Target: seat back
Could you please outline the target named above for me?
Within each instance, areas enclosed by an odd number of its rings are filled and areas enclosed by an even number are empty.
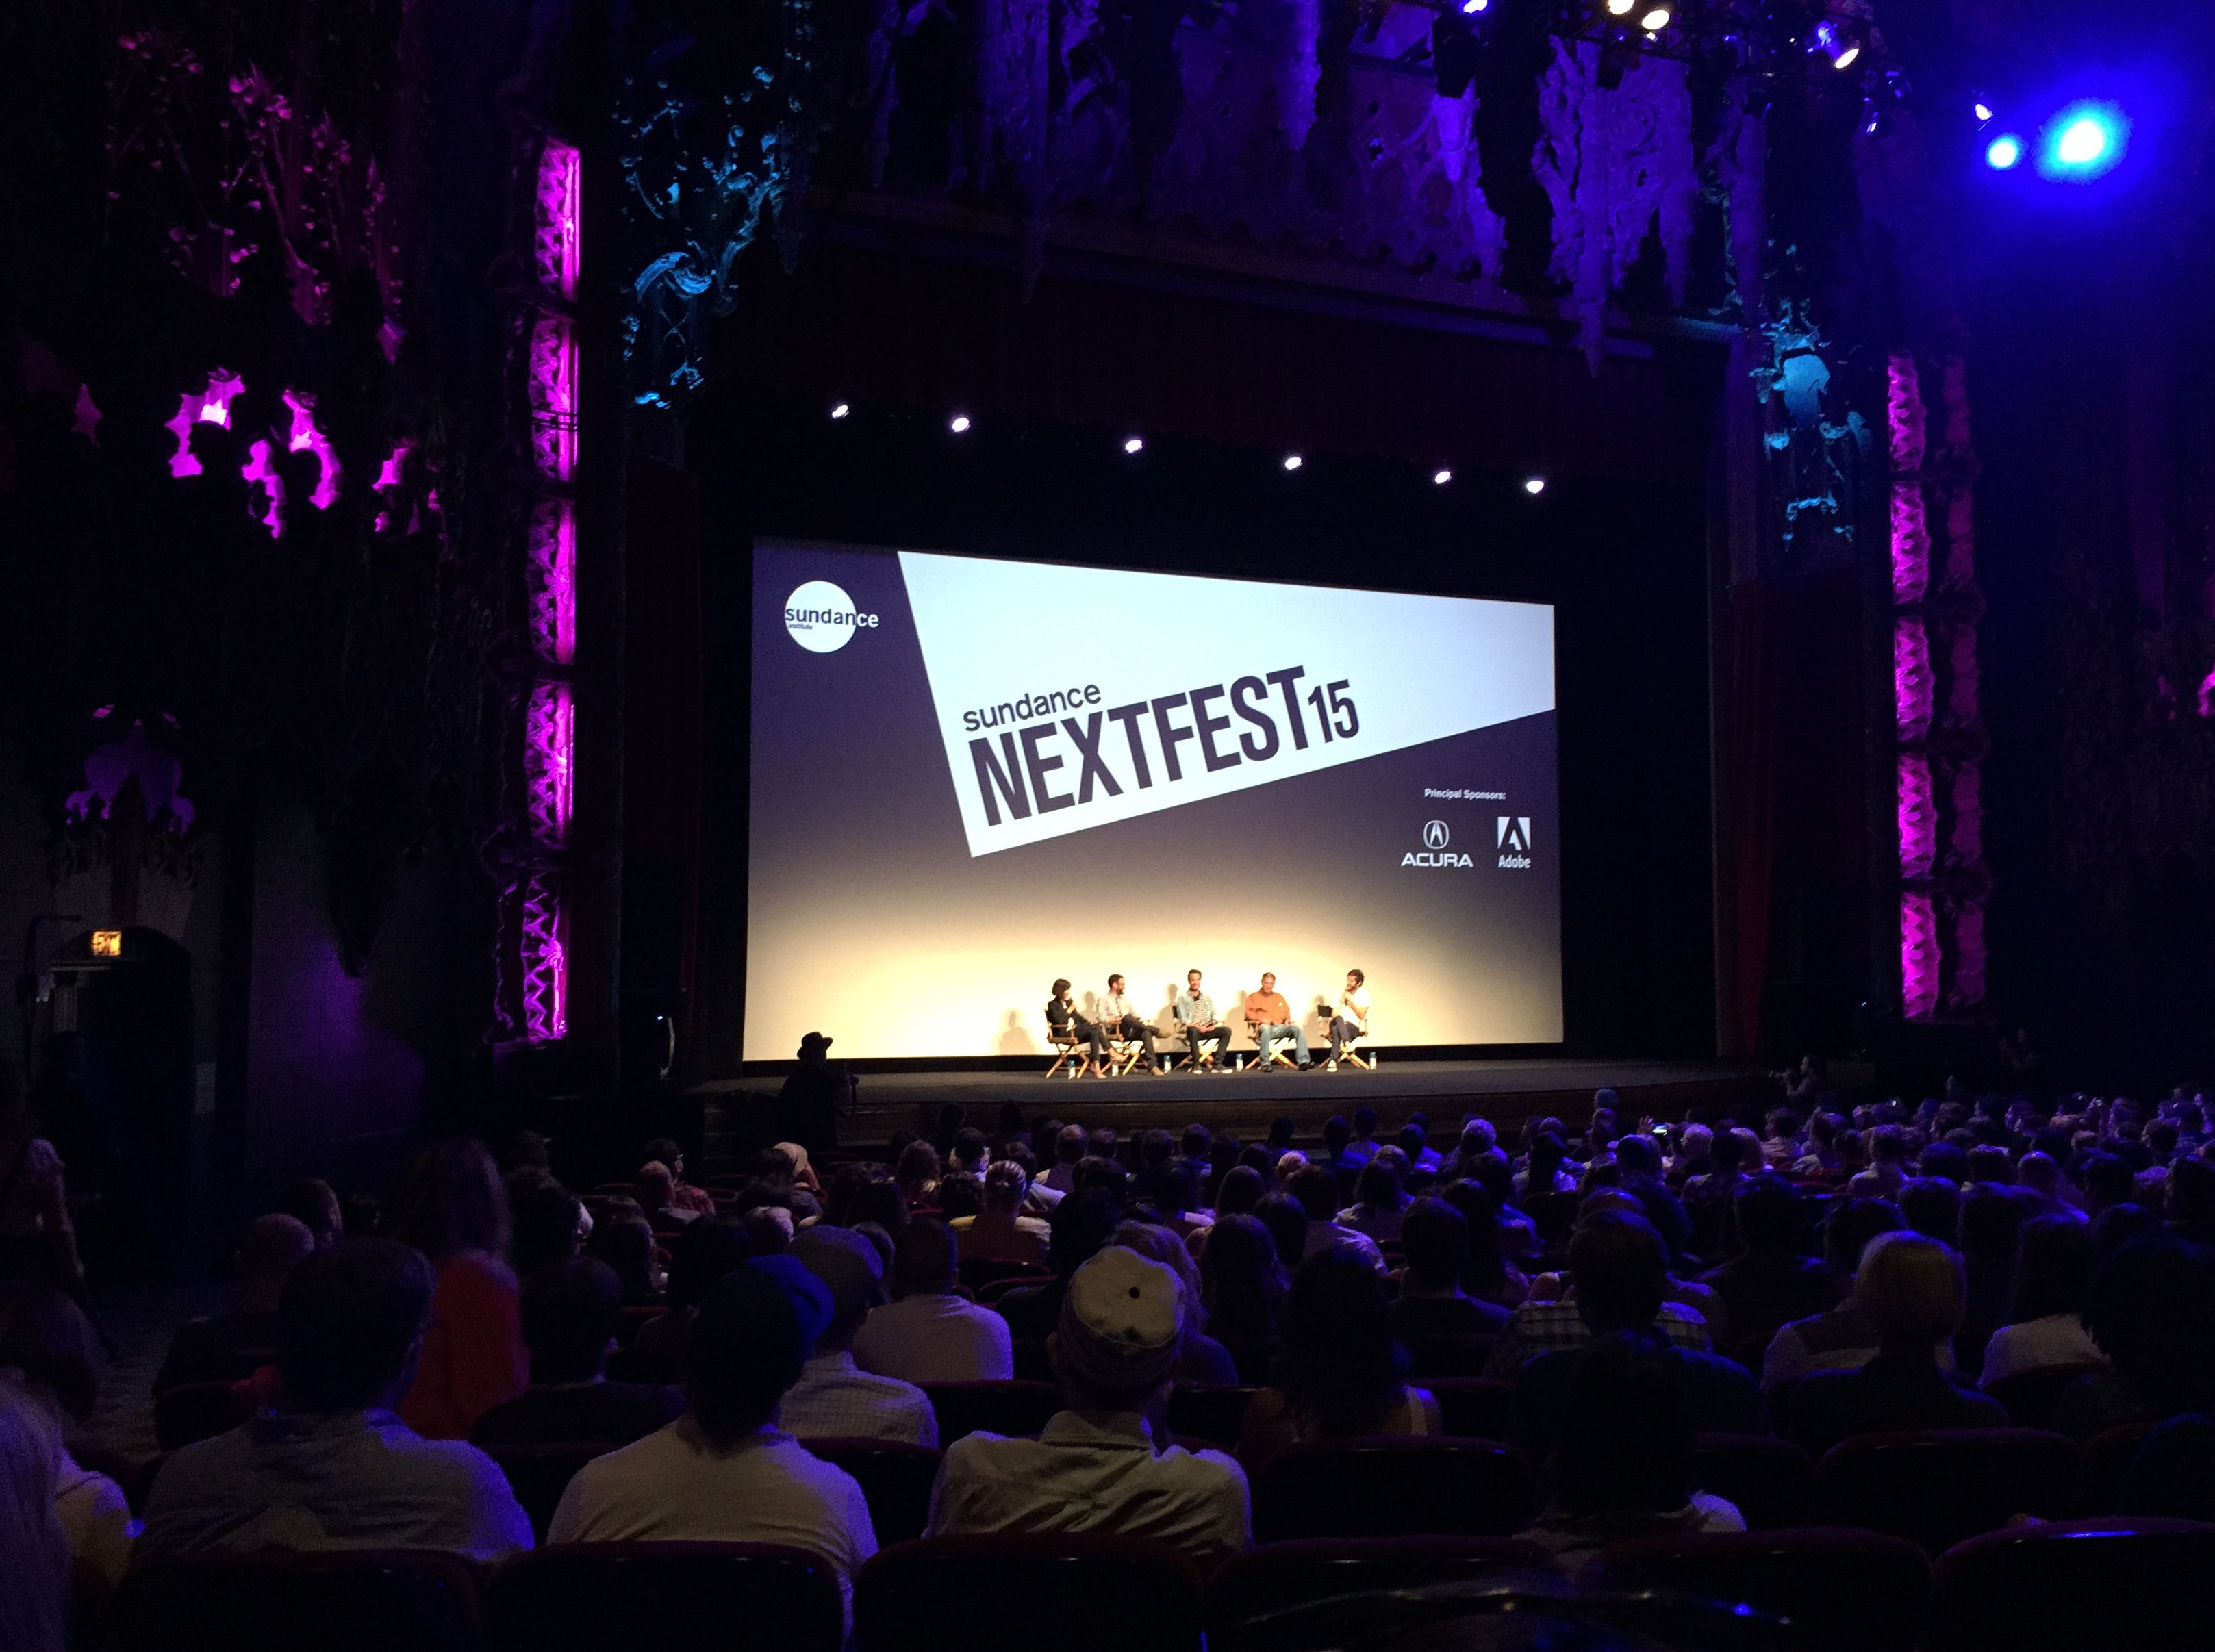
[[[224,1433],[246,1420],[249,1411],[236,1396],[232,1385],[223,1381],[179,1385],[157,1394],[155,1402],[155,1431],[157,1443],[165,1452]]]
[[[771,1545],[622,1542],[555,1545],[512,1557],[495,1569],[483,1590],[485,1641],[493,1652],[595,1652],[663,1641],[670,1625],[714,1626],[727,1634],[744,1624],[746,1643],[790,1652],[839,1652],[844,1635],[844,1609],[837,1575],[822,1559],[803,1551]]]
[[[1930,1569],[1922,1553],[1905,1539],[1861,1530],[1803,1528],[1791,1531],[1684,1534],[1658,1537],[1618,1545],[1602,1553],[1595,1581],[1620,1588],[1666,1590],[1742,1604],[1793,1621],[1818,1652],[1913,1652],[1930,1589]]]
[[[1255,1538],[1261,1543],[1311,1538],[1362,1538],[1427,1534],[1506,1536],[1520,1528],[1533,1509],[1531,1467],[1520,1452],[1492,1440],[1434,1437],[1379,1436],[1297,1446],[1265,1463],[1253,1479]]]
[[[2104,1368],[2095,1362],[2039,1367],[1987,1384],[1985,1391],[2004,1406],[2016,1427],[2041,1429],[2051,1428],[2061,1393],[2079,1377]]]
[[[963,1259],[958,1265],[959,1282],[977,1294],[979,1301],[991,1300],[984,1294],[987,1287],[1011,1288],[1017,1285],[1038,1285],[1048,1282],[1053,1275],[1042,1266],[1031,1263],[980,1259]]]
[[[208,1557],[169,1562],[131,1573],[115,1598],[114,1620],[120,1652],[204,1652],[205,1648],[313,1648],[317,1652],[385,1652],[400,1646],[430,1652],[469,1652],[477,1643],[477,1592],[469,1564],[445,1551],[354,1550]]]
[[[2096,1520],[2014,1528],[1973,1538],[1945,1552],[1934,1565],[1934,1589],[1927,1645],[1932,1652],[1963,1652],[2000,1646],[2010,1652],[2081,1652],[2090,1647],[2130,1648],[2132,1652],[2181,1652],[2211,1644],[2205,1581],[2215,1566],[2215,1524],[2162,1520]]]
[[[505,1476],[514,1495],[531,1522],[536,1541],[543,1544],[556,1508],[572,1479],[586,1463],[614,1448],[604,1441],[492,1445],[484,1448]]]
[[[1207,1386],[1179,1385],[1172,1391],[1168,1409],[1169,1428],[1173,1436],[1199,1440],[1226,1451],[1236,1448],[1246,1409],[1259,1389],[1248,1386]]]
[[[1419,1380],[1428,1379],[1480,1379],[1488,1365],[1498,1338],[1489,1332],[1411,1340],[1406,1343],[1410,1360],[1409,1374]]]
[[[1271,1379],[1273,1366],[1282,1349],[1281,1339],[1273,1336],[1222,1336],[1218,1339],[1231,1355],[1240,1385],[1266,1386]]]
[[[1420,1384],[1433,1393],[1439,1403],[1444,1433],[1451,1437],[1504,1440],[1509,1410],[1514,1391],[1512,1383],[1482,1378],[1428,1379]]]
[[[2073,1512],[2086,1516],[2108,1514],[2119,1507],[2124,1481],[2136,1452],[2155,1424],[2149,1420],[2120,1425],[2094,1436],[2081,1446]]]
[[[983,1430],[1004,1435],[1035,1435],[1060,1406],[1058,1388],[1047,1381],[1016,1380],[921,1384],[935,1410],[942,1447],[970,1433]]]
[[[883,1548],[858,1574],[854,1590],[855,1652],[1034,1652],[1046,1644],[1063,1652],[1199,1652],[1204,1624],[1203,1584],[1196,1566],[1175,1548],[1148,1539],[1102,1535],[1026,1533],[930,1538]]]
[[[1710,1434],[1697,1436],[1694,1454],[1694,1483],[1698,1489],[1726,1498],[1739,1508],[1751,1531],[1765,1531],[1796,1526],[1805,1520],[1813,1479],[1814,1464],[1799,1446],[1764,1436]]]
[[[1859,1526],[1905,1538],[1933,1557],[1966,1538],[1997,1528],[2020,1513],[2051,1519],[2068,1512],[2077,1472],[2076,1447],[2063,1436],[2032,1429],[1919,1430],[1849,1438],[1826,1453],[1817,1467],[1810,1516],[1819,1525]]]
[[[811,1453],[844,1470],[859,1483],[868,1505],[874,1531],[880,1545],[921,1538],[928,1524],[931,1495],[941,1459],[939,1451],[918,1445],[860,1438],[818,1438],[802,1441]]]
[[[1524,1568],[1543,1568],[1548,1561],[1544,1550],[1511,1539],[1483,1537],[1420,1536],[1402,1538],[1309,1539],[1268,1544],[1232,1557],[1215,1574],[1207,1588],[1210,1652],[1302,1652],[1313,1644],[1304,1623],[1271,1621],[1301,1606],[1350,1595],[1411,1589],[1491,1576]]]

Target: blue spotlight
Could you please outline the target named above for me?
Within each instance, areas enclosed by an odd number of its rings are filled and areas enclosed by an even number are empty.
[[[2042,176],[2062,181],[2086,181],[2105,175],[2121,161],[2130,130],[2130,122],[2117,105],[2095,101],[2081,101],[2062,109],[2042,128],[2037,168]]]
[[[1979,123],[1986,123],[1995,118],[1995,112],[1991,106],[1979,99],[1973,105],[1973,113],[1976,119]]]
[[[2023,144],[2018,136],[2009,133],[1996,138],[1987,147],[1984,156],[1987,165],[1996,170],[2004,171],[2013,169],[2022,159]]]

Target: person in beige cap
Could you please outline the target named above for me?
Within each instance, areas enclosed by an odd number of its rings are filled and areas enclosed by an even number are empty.
[[[934,1535],[1007,1532],[1095,1532],[1153,1538],[1177,1545],[1205,1568],[1246,1546],[1250,1539],[1250,1498],[1244,1472],[1228,1455],[1169,1445],[1163,1416],[1181,1348],[1185,1314],[1182,1287],[1176,1274],[1128,1249],[1110,1244],[1072,1274],[1049,1350],[1065,1404],[1035,1441],[976,1432],[950,1444],[934,1488],[930,1531]]]

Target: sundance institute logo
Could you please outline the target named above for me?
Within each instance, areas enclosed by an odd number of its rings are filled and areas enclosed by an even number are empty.
[[[784,623],[793,640],[812,653],[825,654],[843,648],[856,629],[877,628],[880,617],[874,613],[859,613],[847,593],[833,582],[812,580],[794,590],[784,609]]]

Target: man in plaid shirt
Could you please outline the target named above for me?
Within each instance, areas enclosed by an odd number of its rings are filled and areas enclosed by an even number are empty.
[[[1638,1293],[1632,1281],[1615,1278],[1611,1264],[1622,1247],[1580,1242],[1598,1218],[1588,1218],[1569,1245],[1568,1269],[1573,1295],[1567,1300],[1527,1304],[1515,1310],[1494,1348],[1484,1375],[1512,1380],[1525,1364],[1544,1354],[1581,1348],[1593,1340],[1595,1318],[1602,1330],[1620,1328],[1622,1319],[1641,1317],[1617,1311],[1618,1298]],[[1712,1343],[1704,1317],[1677,1304],[1662,1302],[1651,1332],[1673,1347],[1697,1353],[1709,1352]],[[1611,1210],[1604,1225],[1632,1225],[1652,1237],[1652,1248],[1664,1255],[1659,1237],[1641,1218]]]
[[[788,1254],[823,1280],[832,1298],[833,1317],[779,1409],[778,1426],[799,1439],[870,1439],[936,1447],[939,1443],[935,1412],[927,1396],[911,1383],[861,1371],[852,1355],[853,1339],[872,1308],[883,1301],[883,1259],[868,1239],[851,1230],[819,1225],[796,1235]]]

